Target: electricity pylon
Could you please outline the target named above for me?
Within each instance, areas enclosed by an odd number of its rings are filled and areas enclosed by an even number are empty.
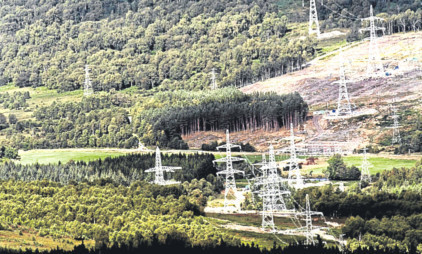
[[[314,237],[312,230],[313,230],[312,220],[312,216],[319,216],[323,217],[323,212],[311,211],[310,203],[308,194],[306,194],[306,204],[305,211],[304,211],[295,215],[304,216],[305,218],[305,223],[306,223],[305,227],[299,228],[299,230],[304,231],[306,239],[304,244],[308,245],[315,244]]]
[[[239,203],[235,180],[235,174],[240,174],[245,175],[244,171],[238,170],[233,169],[233,162],[244,161],[244,158],[232,157],[231,153],[231,149],[236,147],[241,148],[241,145],[234,145],[230,143],[229,130],[226,130],[226,144],[221,146],[217,147],[218,150],[222,149],[226,149],[226,157],[218,159],[213,161],[215,163],[221,162],[226,164],[226,169],[221,171],[217,172],[217,176],[224,175],[226,176],[225,187],[225,193],[224,208],[228,208],[228,204],[233,204],[239,208],[240,208]],[[237,198],[233,201],[228,199],[229,192],[233,192],[234,197]]]
[[[303,187],[304,183],[301,175],[296,152],[295,139],[293,127],[293,125],[291,122],[290,131],[290,157],[289,166],[288,183],[289,185],[298,189]]]
[[[385,27],[379,27],[375,25],[375,21],[384,20],[384,19],[377,17],[376,18],[373,14],[373,8],[371,4],[370,9],[370,16],[367,18],[362,19],[362,23],[364,21],[369,21],[369,27],[358,30],[362,33],[369,30],[370,34],[369,53],[367,69],[367,75],[370,76],[374,76],[374,74],[379,74],[384,72],[384,70],[383,65],[381,61],[380,54],[377,41],[377,36],[376,32],[379,30],[385,31]]]
[[[391,104],[390,106],[392,111],[393,125],[393,126],[389,128],[393,128],[392,144],[401,144],[401,139],[400,132],[399,127],[400,129],[399,120],[399,115],[397,115],[397,110],[394,104]]]
[[[336,115],[338,116],[342,116],[351,115],[352,113],[352,109],[349,96],[347,87],[347,83],[349,83],[352,81],[346,80],[344,62],[342,62],[340,66],[340,80],[335,82],[333,82],[339,84],[339,93],[337,109]]]
[[[256,185],[261,186],[259,193],[263,200],[262,223],[262,228],[265,229],[269,228],[273,231],[275,231],[274,216],[274,212],[279,211],[285,211],[287,210],[285,201],[283,196],[291,195],[291,191],[281,188],[282,180],[278,173],[275,158],[274,148],[270,144],[269,155],[269,162],[265,164],[261,168],[262,172],[262,176],[256,181]]]
[[[155,167],[147,170],[144,172],[151,173],[155,173],[155,177],[152,183],[160,185],[161,185],[179,184],[177,183],[180,183],[172,180],[165,180],[164,175],[165,172],[174,172],[174,170],[182,169],[183,168],[179,167],[162,166],[161,156],[159,147],[157,146],[156,150],[156,154]]]
[[[89,70],[89,65],[85,65],[85,74],[84,91],[84,96],[89,96],[93,94],[93,88],[91,80],[89,74],[90,68]]]
[[[320,37],[320,28],[319,24],[317,11],[316,2],[315,0],[310,0],[310,4],[309,19],[309,35],[317,33],[317,37]],[[313,27],[313,25],[315,22],[316,28]]]
[[[362,184],[363,182],[370,183],[371,183],[371,177],[370,173],[369,168],[373,166],[372,165],[368,160],[366,150],[368,149],[366,148],[363,149],[364,155],[363,160],[361,166],[361,174],[360,183]]]
[[[215,68],[212,68],[211,77],[211,90],[216,90],[218,87],[216,77]]]

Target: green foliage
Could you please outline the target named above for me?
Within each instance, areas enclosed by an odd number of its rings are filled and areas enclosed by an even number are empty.
[[[99,185],[93,185],[84,183],[64,186],[57,183],[45,181],[26,182],[16,181],[1,181],[0,186],[0,216],[2,223],[23,225],[38,230],[40,235],[55,236],[69,235],[79,239],[94,239],[99,247],[103,244],[116,245],[132,245],[136,247],[143,243],[151,244],[155,238],[161,243],[165,243],[166,239],[178,235],[183,235],[189,244],[195,246],[215,246],[223,237],[227,243],[238,243],[233,237],[225,235],[200,217],[198,206],[190,202],[188,196],[180,194],[182,187],[161,187],[139,182],[133,183],[130,187],[116,186],[111,184]]]
[[[386,218],[378,219],[374,218],[366,221],[360,217],[351,217],[346,220],[345,225],[342,229],[342,232],[348,237],[356,238],[360,235],[362,235],[363,244],[369,246],[376,246],[380,248],[391,248],[396,245],[403,246],[404,250],[411,248],[416,248],[419,243],[422,242],[422,214],[418,214],[407,217],[399,216],[394,216],[390,218]]]
[[[7,91],[6,93],[1,93],[0,96],[0,104],[2,104],[3,108],[8,109],[19,110],[23,110],[28,107],[27,99],[31,99],[29,92],[15,92],[10,95]]]
[[[13,159],[17,159],[18,157],[18,151],[15,149],[11,147],[0,146],[0,159],[3,158]]]
[[[243,1],[238,4],[228,0],[216,1],[209,0],[191,1],[160,1],[138,0],[124,1],[106,0],[95,4],[88,0],[75,2],[50,0],[42,2],[30,0],[23,3],[8,1],[2,4],[3,17],[0,21],[0,43],[5,46],[0,54],[0,82],[4,84],[13,81],[16,86],[44,86],[61,91],[67,91],[82,88],[84,79],[84,63],[92,65],[92,79],[95,90],[121,89],[135,86],[145,89],[161,86],[168,88],[169,86],[188,89],[202,89],[209,86],[209,73],[214,66],[218,69],[219,86],[244,85],[260,79],[282,74],[295,67],[304,64],[315,52],[315,41],[309,38],[288,40],[284,37],[287,31],[287,18],[278,11],[277,0],[265,1]]]
[[[100,159],[86,163],[82,161],[75,162],[71,161],[65,164],[55,164],[39,165],[38,163],[30,165],[24,165],[7,162],[0,165],[0,179],[4,180],[13,179],[25,181],[30,181],[47,179],[53,181],[68,184],[72,182],[95,181],[113,182],[114,183],[127,186],[138,180],[151,180],[153,176],[144,173],[144,171],[155,166],[155,154],[131,154],[112,158]],[[216,170],[213,164],[214,156],[211,154],[197,154],[162,154],[162,161],[163,165],[172,166],[181,166],[183,170],[177,170],[174,174],[174,178],[179,181],[190,181],[193,179],[207,178],[210,174],[215,176]],[[212,184],[216,187],[216,179],[210,178]]]
[[[361,174],[358,168],[354,166],[348,167],[347,167],[342,158],[340,154],[336,154],[329,159],[328,162],[329,165],[324,173],[328,175],[329,179],[334,180],[355,180],[359,179]]]

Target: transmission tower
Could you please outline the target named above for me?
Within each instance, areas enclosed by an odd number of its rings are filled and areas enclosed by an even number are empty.
[[[399,115],[397,115],[397,110],[394,104],[391,104],[390,107],[391,107],[393,122],[393,126],[389,128],[393,128],[392,144],[401,144],[401,139],[400,132],[399,127],[400,129],[399,120]]]
[[[375,21],[384,20],[384,19],[377,17],[376,18],[373,14],[373,8],[371,4],[370,9],[370,16],[367,18],[362,19],[362,23],[364,21],[369,21],[369,27],[358,30],[362,33],[369,30],[370,34],[369,53],[367,69],[367,75],[370,76],[374,76],[374,74],[379,74],[384,72],[384,69],[381,61],[380,54],[377,41],[377,36],[376,32],[379,30],[385,31],[385,27],[379,27],[375,25]]]
[[[218,87],[216,77],[215,68],[212,68],[211,77],[211,88],[212,90],[216,90]]]
[[[301,175],[300,170],[298,163],[296,152],[295,139],[293,127],[293,125],[291,122],[290,133],[290,153],[289,170],[288,181],[289,185],[298,189],[303,187],[304,183]]]
[[[319,24],[317,11],[316,2],[315,0],[310,0],[310,4],[309,19],[309,35],[317,33],[317,37],[320,37],[320,28]],[[313,25],[315,22],[316,28],[313,27]]]
[[[337,109],[336,115],[339,116],[344,116],[351,115],[352,113],[352,109],[349,96],[347,87],[347,83],[349,83],[352,81],[346,80],[344,62],[342,62],[340,66],[340,80],[333,83],[338,83],[339,85],[339,93]]]
[[[242,148],[238,145],[234,145],[230,143],[229,130],[226,130],[226,144],[221,146],[216,147],[218,150],[222,149],[226,149],[226,157],[218,159],[213,161],[215,163],[221,162],[226,164],[226,169],[221,171],[217,172],[217,176],[224,175],[226,176],[225,191],[225,195],[224,208],[228,208],[228,204],[235,204],[240,209],[239,203],[238,194],[236,187],[235,178],[235,174],[242,174],[244,177],[244,171],[238,170],[233,169],[233,162],[244,161],[244,158],[232,157],[231,152],[231,148]],[[235,201],[227,199],[229,192],[233,192],[233,194],[236,199]]]
[[[367,148],[364,148],[363,151],[364,155],[361,167],[361,178],[360,180],[361,186],[363,182],[370,183],[371,183],[371,177],[369,169],[372,165],[368,160],[366,150],[367,152]]]
[[[290,191],[285,189],[281,187],[282,180],[278,173],[277,166],[275,159],[274,147],[270,144],[269,155],[269,162],[261,168],[262,172],[262,176],[256,181],[256,185],[262,186],[259,192],[259,196],[261,196],[263,200],[262,223],[262,228],[265,229],[269,228],[273,231],[275,231],[274,218],[274,212],[279,211],[286,211],[287,209],[285,201],[283,196],[292,195]]]
[[[85,65],[85,74],[84,91],[84,96],[89,96],[93,94],[93,88],[91,80],[89,74],[90,68],[89,70],[89,65]]]
[[[179,184],[177,183],[180,183],[172,180],[165,180],[164,175],[165,172],[174,172],[174,170],[182,169],[183,168],[179,167],[162,166],[161,156],[159,147],[157,147],[156,150],[156,154],[155,167],[147,170],[144,172],[151,173],[155,173],[155,177],[152,183],[160,185],[161,185]]]

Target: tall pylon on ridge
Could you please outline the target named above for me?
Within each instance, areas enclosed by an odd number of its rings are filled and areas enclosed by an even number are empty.
[[[218,159],[213,161],[215,163],[221,162],[226,164],[226,169],[221,171],[217,172],[217,176],[224,175],[226,176],[225,183],[225,193],[224,208],[227,209],[230,204],[234,204],[240,210],[240,206],[238,198],[238,194],[235,181],[235,174],[240,174],[245,175],[244,171],[238,170],[233,169],[233,162],[244,161],[244,158],[232,157],[231,150],[233,148],[241,148],[241,145],[234,145],[230,143],[229,129],[226,132],[226,144],[221,146],[216,147],[218,150],[222,149],[226,149],[226,157]],[[233,192],[233,194],[236,200],[229,200],[228,197],[229,192]]]
[[[294,134],[293,123],[291,123],[290,130],[290,157],[289,166],[288,183],[289,185],[298,189],[303,187],[304,183],[303,179],[301,175],[299,166],[297,158],[295,142],[295,138]]]
[[[348,93],[347,83],[349,83],[352,81],[346,80],[345,69],[344,61],[342,61],[340,65],[340,80],[333,83],[339,84],[339,95],[338,99],[336,115],[339,116],[344,116],[351,115],[352,113],[352,108],[350,100],[350,97]]]
[[[363,182],[370,183],[371,183],[371,177],[370,173],[369,168],[373,166],[368,160],[366,150],[367,152],[367,148],[364,148],[363,151],[364,155],[363,160],[361,166],[361,174],[360,183],[362,184]]]
[[[399,121],[399,115],[397,114],[397,110],[394,104],[391,104],[390,107],[391,107],[393,122],[393,126],[389,128],[393,128],[392,144],[401,144],[400,128]]]
[[[320,37],[320,28],[319,24],[317,11],[316,0],[310,0],[309,20],[309,35],[314,34],[316,33],[318,38]],[[316,28],[313,27],[314,23],[315,23]]]
[[[162,163],[160,151],[159,147],[157,146],[156,150],[156,154],[155,167],[147,170],[144,172],[151,173],[155,173],[155,175],[154,179],[152,183],[160,185],[161,185],[179,184],[177,183],[180,183],[172,180],[165,180],[164,175],[165,172],[174,172],[174,170],[182,169],[183,168],[179,167],[162,166]]]
[[[362,33],[369,30],[370,34],[369,53],[367,68],[367,76],[378,76],[384,73],[383,65],[381,61],[379,49],[377,41],[377,36],[376,32],[379,30],[385,31],[385,27],[379,27],[375,25],[375,21],[384,20],[383,18],[375,17],[373,13],[373,8],[371,4],[370,9],[370,16],[361,20],[363,21],[369,21],[369,27],[358,30]]]
[[[89,96],[93,94],[94,93],[92,84],[89,73],[90,69],[89,70],[89,65],[85,65],[85,74],[84,91],[84,96]]]
[[[211,77],[211,90],[216,90],[218,87],[217,83],[216,76],[215,68],[212,68]]]

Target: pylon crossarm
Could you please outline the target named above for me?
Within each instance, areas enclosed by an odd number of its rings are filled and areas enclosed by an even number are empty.
[[[230,145],[225,144],[225,145],[218,146],[216,149],[218,150],[223,149],[228,149],[228,147],[231,148],[241,148],[241,146],[239,145],[230,144]]]
[[[234,173],[232,174],[240,174],[244,175],[244,172],[239,170],[234,170],[230,171],[226,170],[221,171],[217,172],[217,175],[222,175]]]
[[[174,167],[166,166],[162,166],[162,170],[168,172],[174,172],[174,170],[178,170],[183,168],[181,167]]]
[[[237,157],[230,157],[230,159],[229,159],[226,157],[222,158],[214,160],[213,161],[214,163],[219,162],[226,162],[231,161],[233,162],[244,161],[245,159]]]

